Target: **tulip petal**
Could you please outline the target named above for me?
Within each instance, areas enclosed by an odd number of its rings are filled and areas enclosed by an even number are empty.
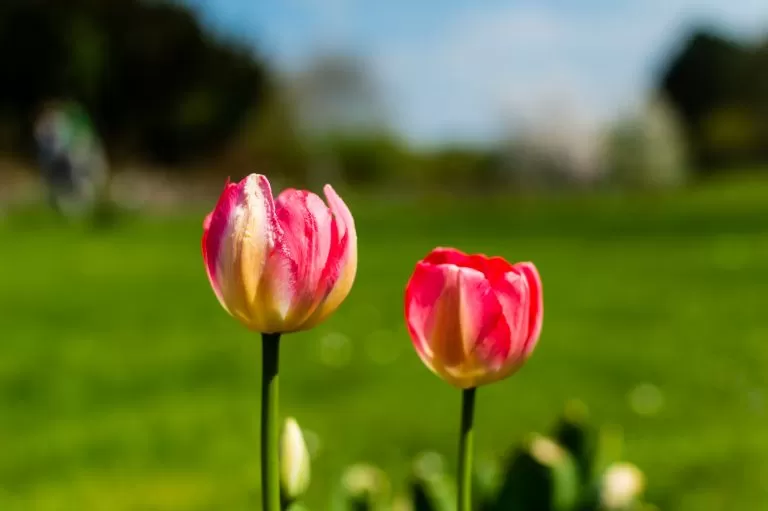
[[[356,275],[357,267],[357,238],[354,220],[347,206],[330,185],[325,185],[324,191],[332,216],[330,246],[327,260],[320,279],[319,290],[323,291],[324,296],[317,308],[306,321],[302,328],[309,328],[321,322],[337,308],[350,292]]]
[[[213,271],[214,265],[212,265],[213,254],[209,253],[208,246],[208,237],[213,214],[209,213],[205,218],[203,223],[202,250],[203,259],[206,273],[215,295],[223,307],[227,310],[227,308],[223,301],[220,290]]]
[[[225,238],[230,216],[235,209],[238,192],[238,185],[228,180],[221,194],[213,211],[205,218],[203,226],[202,249],[206,272],[214,292],[222,306],[229,312],[229,308],[226,304],[222,295],[220,281],[217,270],[221,253],[221,245]]]
[[[283,243],[281,252],[289,261],[275,261],[276,268],[270,280],[274,282],[275,299],[279,301],[279,310],[288,329],[298,328],[315,309],[325,294],[325,289],[321,289],[321,279],[331,247],[331,227],[332,219],[329,209],[318,196],[309,192],[290,189],[281,193],[276,202],[276,213],[283,232]]]
[[[460,268],[458,272],[458,284],[460,293],[459,312],[464,349],[466,354],[477,354],[477,349],[485,353],[489,353],[493,350],[485,344],[490,337],[490,334],[495,330],[503,312],[501,305],[491,287],[489,282],[480,271],[470,268]]]
[[[529,329],[528,322],[528,312],[530,308],[529,297],[529,292],[526,279],[514,270],[503,275],[501,279],[497,280],[493,283],[494,291],[501,304],[504,313],[504,317],[509,329],[510,343],[510,356],[515,357],[522,355],[528,336]]]
[[[461,338],[458,342],[447,337],[445,330],[432,330],[437,339],[446,339],[463,348],[463,361],[458,365],[446,365],[445,370],[453,384],[462,388],[472,387],[484,382],[486,378],[491,377],[505,362],[510,349],[509,329],[503,315],[503,310],[488,281],[482,273],[472,268],[458,268],[457,279],[459,294],[458,308],[445,311],[459,317]],[[440,354],[436,352],[436,357],[440,359]]]
[[[318,196],[310,192],[289,189],[282,192],[276,200],[276,208],[277,216],[284,233],[284,241],[287,253],[297,264],[299,273],[296,279],[310,289],[315,288],[322,272],[330,250],[330,227],[332,219],[329,209]]]
[[[466,254],[456,249],[450,248],[435,248],[423,261],[433,264],[452,264],[457,266],[475,269],[481,272],[490,279],[501,278],[503,274],[511,271],[513,266],[504,259],[500,257],[492,257],[490,258],[483,254]]]
[[[457,266],[468,266],[464,263],[469,259],[468,255],[461,251],[453,248],[439,247],[431,251],[423,260],[423,262],[435,265],[446,264],[451,264]]]
[[[429,336],[426,328],[433,308],[437,302],[446,286],[446,273],[445,268],[420,261],[416,266],[413,274],[406,287],[405,296],[405,314],[408,328],[412,338],[415,349],[425,363],[431,368],[433,352],[429,344]]]
[[[495,377],[498,371],[502,370],[507,363],[512,352],[512,347],[510,327],[503,314],[500,314],[495,326],[491,332],[483,339],[479,341],[475,349],[475,358],[481,371]]]
[[[267,256],[282,237],[280,227],[276,219],[269,181],[264,176],[252,174],[236,185],[229,186],[225,191],[224,202],[220,201],[212,215],[207,241],[209,253],[215,253],[215,260],[212,265],[223,301],[227,304],[227,310],[251,328],[261,331],[263,320],[262,308],[253,304],[261,299],[259,288]]]
[[[525,356],[530,355],[537,343],[541,332],[543,321],[543,299],[541,278],[534,264],[529,262],[514,264],[515,268],[525,277],[529,291],[529,299],[528,336],[525,344],[524,351]]]
[[[485,261],[485,265],[486,271],[484,272],[489,279],[494,283],[497,279],[504,278],[505,274],[513,270],[513,265],[506,261],[504,258],[496,256],[489,258]]]

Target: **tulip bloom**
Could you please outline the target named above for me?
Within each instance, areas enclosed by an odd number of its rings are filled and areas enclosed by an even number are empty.
[[[500,380],[510,375],[522,366],[536,345],[542,327],[542,289],[539,275],[533,263],[511,264],[499,257],[487,257],[483,255],[468,255],[454,249],[437,248],[418,264],[407,286],[405,297],[405,313],[409,331],[417,352],[428,368],[456,387],[466,389]]]
[[[263,333],[283,333],[309,329],[326,319],[348,295],[355,277],[357,265],[357,238],[353,219],[348,208],[329,184],[324,189],[328,207],[315,193],[287,188],[274,201],[269,182],[265,176],[252,174],[238,183],[227,183],[214,210],[205,218],[202,245],[203,258],[210,282],[218,299],[227,312],[251,329]]]

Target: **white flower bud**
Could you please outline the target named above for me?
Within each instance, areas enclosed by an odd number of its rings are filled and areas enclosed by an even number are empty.
[[[285,420],[280,441],[280,464],[281,484],[284,497],[289,501],[295,500],[302,496],[307,490],[310,482],[310,457],[300,428],[295,419],[289,417]]]

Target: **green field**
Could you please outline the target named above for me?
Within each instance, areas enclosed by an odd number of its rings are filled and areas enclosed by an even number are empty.
[[[768,418],[765,399],[768,368],[768,184],[745,182],[660,197],[603,196],[590,198],[423,200],[349,199],[358,226],[360,265],[354,290],[335,316],[318,329],[285,339],[282,361],[282,408],[320,438],[308,503],[322,511],[345,464],[360,461],[376,462],[398,480],[406,473],[410,457],[425,449],[438,450],[454,461],[459,393],[425,370],[412,349],[402,319],[402,291],[415,262],[436,244],[535,261],[544,281],[545,317],[542,339],[528,366],[508,381],[482,389],[478,397],[479,455],[502,454],[528,431],[547,429],[568,398],[582,398],[599,421],[622,424],[627,445],[626,457],[647,471],[651,498],[665,510],[746,511],[768,509]],[[208,285],[200,256],[201,210],[161,219],[127,215],[109,230],[62,224],[40,212],[21,211],[0,221],[0,509],[4,511],[210,511],[258,509],[258,436],[259,340],[223,313]],[[657,386],[662,394],[661,408],[649,416],[634,412],[629,395],[643,382]]]

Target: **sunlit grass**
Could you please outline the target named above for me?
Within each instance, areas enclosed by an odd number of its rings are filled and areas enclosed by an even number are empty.
[[[768,265],[768,186],[758,181],[665,196],[532,200],[514,198],[388,201],[351,198],[360,236],[360,275],[349,299],[329,322],[314,331],[289,337],[284,341],[282,408],[320,439],[309,503],[322,511],[344,466],[355,461],[376,461],[398,479],[406,473],[411,455],[432,448],[454,458],[459,394],[428,372],[413,353],[402,319],[402,290],[416,260],[437,244],[537,262],[545,284],[545,326],[541,344],[526,369],[505,383],[482,389],[478,399],[479,455],[499,455],[528,431],[546,429],[569,397],[583,398],[599,420],[624,425],[628,457],[647,471],[652,495],[669,510],[761,509],[768,505],[768,439],[765,403],[768,325],[765,303]],[[0,224],[0,510],[254,510],[257,502],[259,340],[224,314],[208,287],[199,252],[202,210],[166,218],[123,217],[110,230],[60,223],[38,210],[9,214]],[[646,383],[661,392],[650,416],[633,411],[633,388]]]

